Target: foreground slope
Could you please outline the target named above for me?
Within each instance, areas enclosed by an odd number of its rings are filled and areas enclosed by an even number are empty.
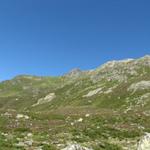
[[[146,132],[150,132],[150,69],[150,56],[148,55],[138,59],[130,59],[119,61],[111,61],[93,70],[86,71],[82,71],[79,69],[75,69],[61,77],[41,77],[25,75],[18,76],[11,80],[5,81],[0,83],[0,109],[1,113],[0,122],[0,127],[1,135],[0,146],[4,149],[28,149],[26,150],[35,149],[58,149],[62,149],[70,145],[78,143],[82,146],[90,149],[97,150],[137,149],[137,142]]]

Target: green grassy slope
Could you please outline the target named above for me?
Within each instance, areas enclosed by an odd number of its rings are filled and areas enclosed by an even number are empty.
[[[41,148],[44,150],[52,150],[64,148],[67,144],[67,142],[77,142],[84,146],[93,148],[95,150],[107,150],[136,149],[136,144],[139,138],[146,132],[150,132],[149,120],[150,114],[149,110],[150,108],[150,56],[145,56],[145,57],[135,60],[114,61],[106,63],[94,70],[87,71],[83,71],[76,69],[65,75],[60,77],[41,77],[25,75],[15,77],[14,79],[6,81],[0,83],[0,110],[1,114],[0,119],[0,147],[5,150],[10,149],[14,150],[19,149],[28,149],[26,150]],[[23,114],[22,118],[17,118],[18,114]],[[33,136],[28,136],[29,132]]]

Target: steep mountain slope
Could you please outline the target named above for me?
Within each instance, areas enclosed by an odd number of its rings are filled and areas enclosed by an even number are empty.
[[[66,146],[68,142],[76,145],[76,143],[80,144],[84,147],[88,147],[89,149],[98,150],[136,149],[137,145],[137,140],[146,132],[150,132],[150,84],[150,56],[148,55],[138,59],[130,59],[118,61],[111,61],[95,69],[96,70],[83,71],[79,69],[75,69],[60,77],[41,77],[25,75],[18,76],[11,80],[5,81],[0,83],[0,109],[1,113],[0,122],[0,128],[2,140],[0,141],[0,145],[4,149],[27,149],[27,150],[40,148],[44,150],[49,149],[62,149]],[[10,141],[10,144],[6,144],[5,140]],[[32,136],[28,136],[29,133]]]

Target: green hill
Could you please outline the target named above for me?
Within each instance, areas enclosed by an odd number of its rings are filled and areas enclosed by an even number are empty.
[[[148,55],[138,59],[130,59],[118,61],[111,61],[93,70],[85,71],[78,69],[73,70],[63,76],[57,77],[42,77],[26,75],[20,75],[10,80],[1,82],[0,85],[0,110],[1,114],[0,119],[0,148],[3,150],[14,150],[19,149],[36,150],[53,150],[57,149],[60,150],[67,146],[67,143],[76,143],[94,150],[122,150],[129,149],[136,150],[137,142],[145,132],[150,132],[150,84],[150,56]]]

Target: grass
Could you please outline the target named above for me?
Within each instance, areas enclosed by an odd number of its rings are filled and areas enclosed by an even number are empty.
[[[5,150],[21,150],[26,148],[17,147],[16,144],[20,141],[24,142],[32,138],[33,142],[32,146],[27,145],[26,149],[33,149],[41,147],[45,150],[59,150],[67,145],[67,142],[76,142],[87,147],[91,147],[95,150],[122,150],[127,144],[131,147],[135,145],[142,135],[146,132],[150,132],[150,126],[149,113],[146,114],[150,107],[150,101],[147,100],[146,105],[142,106],[137,104],[139,98],[146,93],[150,93],[149,89],[145,90],[137,91],[134,93],[127,90],[131,84],[144,80],[150,80],[150,69],[141,65],[134,70],[138,72],[139,76],[134,76],[127,72],[127,82],[120,82],[116,80],[107,80],[113,76],[113,70],[110,71],[98,69],[90,74],[83,75],[78,78],[56,77],[41,77],[22,75],[24,76],[19,76],[11,80],[0,83],[0,114],[1,112],[0,121],[0,149]],[[50,93],[55,93],[56,98],[50,102],[34,107],[31,106],[36,103],[38,99],[42,98]],[[82,97],[91,91],[96,89],[102,87],[103,92],[92,96],[90,97]],[[17,114],[23,114],[29,116],[29,119],[16,119]],[[126,71],[127,67],[123,68],[115,68],[114,70],[121,73]],[[105,94],[104,91],[115,86],[112,92]],[[132,105],[132,109],[126,113],[126,110]],[[4,115],[7,111],[11,116]],[[32,137],[26,136],[30,133],[32,133]],[[78,121],[81,117],[83,121]],[[88,118],[85,114],[89,114]],[[57,148],[59,144],[61,148]]]

